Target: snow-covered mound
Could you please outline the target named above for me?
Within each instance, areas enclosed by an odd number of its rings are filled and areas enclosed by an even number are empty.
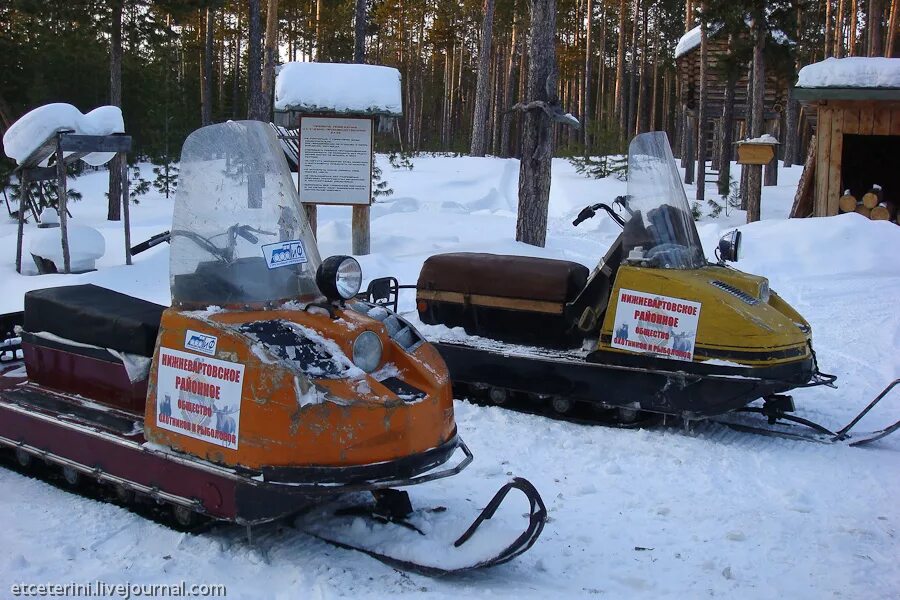
[[[121,108],[113,106],[101,106],[85,114],[72,105],[64,103],[54,103],[39,107],[25,114],[12,125],[3,136],[4,153],[21,164],[50,137],[59,131],[70,130],[77,134],[92,135],[106,135],[125,132]],[[99,166],[111,160],[115,153],[91,153],[81,159],[92,166]]]
[[[402,114],[401,75],[396,68],[376,65],[335,63],[291,62],[282,66],[276,78],[274,107],[276,111],[298,110],[345,112],[363,112],[396,115]]]
[[[885,257],[894,254],[887,249],[900,249],[900,227],[888,221],[872,221],[854,212],[832,217],[758,222],[742,226],[743,237],[740,261],[737,268],[751,272],[776,274],[780,277],[878,274],[900,276],[900,263]]]
[[[67,227],[67,234],[69,245],[71,272],[80,272],[94,269],[96,260],[102,258],[105,253],[106,245],[105,238],[97,229],[88,226],[72,224]],[[62,249],[60,228],[50,228],[37,230],[30,238],[29,251],[33,254],[53,261],[61,272],[64,264]]]
[[[849,57],[847,58],[828,58],[823,61],[811,64],[804,67],[799,71],[797,87],[810,88],[900,88],[900,58],[864,57]]]

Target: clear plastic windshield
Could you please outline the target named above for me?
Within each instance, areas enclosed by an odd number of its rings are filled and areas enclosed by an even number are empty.
[[[628,160],[627,193],[627,206],[631,214],[623,229],[623,248],[625,257],[640,261],[645,266],[675,269],[690,269],[704,266],[706,261],[692,215],[667,137],[664,132],[652,132],[638,135],[630,142]]]
[[[293,299],[319,299],[321,295],[315,283],[315,274],[320,262],[318,250],[279,143],[269,125],[258,121],[241,121],[212,125],[193,132],[184,143],[171,233],[170,280],[173,304],[198,306],[258,305]]]

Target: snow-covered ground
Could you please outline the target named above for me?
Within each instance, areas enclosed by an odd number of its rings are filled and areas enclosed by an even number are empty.
[[[457,402],[459,430],[477,457],[472,466],[456,477],[410,489],[414,504],[433,507],[452,497],[482,506],[511,473],[529,478],[542,493],[552,517],[534,548],[511,564],[442,581],[400,573],[365,556],[335,548],[289,528],[267,527],[249,547],[239,527],[220,528],[200,536],[178,533],[119,508],[73,495],[0,468],[0,598],[15,582],[178,582],[228,584],[228,598],[365,597],[432,594],[437,597],[569,597],[890,598],[900,594],[900,435],[863,449],[803,443],[739,433],[717,426],[701,426],[692,437],[671,429],[628,431],[577,425]],[[843,424],[900,371],[900,318],[896,309],[900,290],[900,227],[851,214],[827,219],[786,220],[801,168],[781,169],[779,186],[764,188],[763,222],[745,226],[742,269],[762,275],[811,322],[820,365],[839,376],[839,389],[796,390],[798,413],[835,428]],[[576,260],[592,267],[619,230],[605,215],[573,228],[570,222],[584,205],[624,193],[625,182],[583,178],[565,160],[554,161],[547,249],[517,244],[514,239],[518,164],[510,159],[419,157],[412,171],[396,170],[378,158],[395,194],[372,207],[372,255],[359,259],[368,278],[391,274],[412,284],[425,257],[438,252],[477,251],[526,254]],[[105,173],[95,173],[70,183],[86,197],[72,206],[73,222],[96,226],[106,238],[107,253],[96,272],[83,275],[19,276],[14,271],[15,225],[0,223],[0,312],[20,310],[26,289],[89,281],[161,303],[168,303],[168,249],[165,244],[137,256],[133,267],[124,267],[121,225],[105,222]],[[321,255],[350,252],[350,208],[325,207],[319,210]],[[168,229],[173,204],[154,193],[132,208],[134,241]],[[728,215],[702,219],[698,230],[709,254],[721,233],[745,221],[743,212],[730,210]],[[900,397],[893,397],[859,426],[865,431],[900,418]]]

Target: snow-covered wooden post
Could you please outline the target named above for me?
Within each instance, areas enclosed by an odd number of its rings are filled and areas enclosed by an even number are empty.
[[[310,224],[315,233],[317,222],[316,205],[343,205],[352,207],[352,254],[361,255],[370,253],[370,207],[372,200],[372,175],[374,163],[374,132],[376,124],[390,132],[393,119],[402,116],[401,78],[398,69],[375,65],[328,63],[288,63],[280,68],[276,79],[274,112],[276,125],[297,130],[296,158],[288,152],[288,159],[296,160],[299,198],[307,208]]]
[[[130,192],[129,187],[128,169],[127,156],[125,152],[119,152],[116,163],[121,166],[121,191],[122,211],[125,242],[125,255],[126,265],[132,265],[129,201]]]
[[[67,213],[66,203],[67,197],[67,176],[62,143],[63,132],[56,133],[56,157],[57,191],[58,211],[60,222],[60,235],[62,248],[63,264],[63,272],[68,274],[71,270],[71,260],[68,240]]]

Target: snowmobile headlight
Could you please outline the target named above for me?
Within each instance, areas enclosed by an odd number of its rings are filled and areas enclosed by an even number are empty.
[[[759,302],[768,303],[770,298],[770,291],[768,279],[764,279],[759,285],[758,289],[757,298],[761,301]]]
[[[362,272],[359,264],[353,257],[340,255],[330,257],[324,260],[319,267],[316,274],[316,283],[323,294],[330,300],[346,300],[355,296],[359,291],[362,281]]]
[[[736,262],[738,259],[741,239],[742,235],[740,230],[734,230],[722,236],[719,241],[717,251],[717,255],[721,265],[725,262]]]
[[[367,373],[371,373],[377,369],[381,362],[383,348],[380,337],[375,333],[371,331],[365,331],[357,337],[353,343],[352,350],[352,360],[355,365]]]

